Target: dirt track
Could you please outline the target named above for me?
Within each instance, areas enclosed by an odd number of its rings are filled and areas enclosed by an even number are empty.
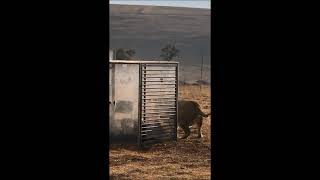
[[[196,138],[196,131],[192,129],[191,134],[187,139],[179,140],[176,142],[170,142],[153,145],[149,150],[139,150],[133,146],[114,145],[110,147],[109,155],[110,179],[210,179],[211,169],[211,147],[210,138],[211,134],[210,130],[211,124],[211,116],[204,119],[202,133],[204,137],[200,139]],[[209,87],[202,87],[202,94],[198,94],[199,90],[199,86],[182,86],[180,89],[180,99],[189,99],[196,100],[201,106],[204,112],[210,112],[210,91]],[[180,136],[182,132],[178,131]]]

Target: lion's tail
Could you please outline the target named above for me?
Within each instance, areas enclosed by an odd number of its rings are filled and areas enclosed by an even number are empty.
[[[206,114],[201,110],[200,106],[197,102],[193,101],[190,101],[197,107],[199,114],[203,117],[207,117],[212,114],[211,113],[211,112]]]

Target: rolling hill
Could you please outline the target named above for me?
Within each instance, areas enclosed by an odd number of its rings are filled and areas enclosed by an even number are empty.
[[[136,50],[136,59],[147,60],[159,60],[162,47],[169,42],[175,41],[181,57],[178,61],[180,62],[180,72],[181,76],[192,73],[193,76],[189,76],[183,80],[189,81],[199,79],[200,76],[199,67],[203,55],[205,67],[204,80],[211,81],[209,80],[210,70],[210,56],[211,15],[210,17],[211,11],[207,9],[186,8],[172,7],[148,6],[118,5],[110,5],[110,12],[109,16],[110,24],[110,40],[109,44],[111,49],[120,48],[128,48]]]

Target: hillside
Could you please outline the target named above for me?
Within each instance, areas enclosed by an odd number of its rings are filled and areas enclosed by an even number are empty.
[[[201,56],[204,56],[204,63],[209,66],[210,62],[210,47],[211,19],[210,15],[211,11],[206,9],[185,8],[171,7],[141,6],[124,5],[110,5],[110,48],[131,48],[136,50],[136,58],[139,59],[148,60],[159,59],[161,49],[168,41],[176,41],[177,46],[180,50],[181,60],[179,60],[182,68],[188,70],[188,75],[194,71],[199,71],[198,67],[201,62]],[[208,66],[204,75],[209,77],[209,71]],[[199,73],[193,73],[198,76]]]

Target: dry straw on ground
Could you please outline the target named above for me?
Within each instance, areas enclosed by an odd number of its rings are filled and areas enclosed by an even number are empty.
[[[154,145],[151,149],[142,151],[132,146],[116,145],[110,146],[109,157],[109,168],[110,179],[210,179],[211,169],[211,149],[210,138],[211,134],[210,130],[211,122],[211,116],[204,119],[202,130],[204,137],[200,139],[196,138],[196,133],[193,129],[191,134],[187,139],[179,140],[176,142],[168,142]],[[211,106],[211,102],[210,86],[202,86],[201,91],[199,86],[195,85],[186,85],[180,86],[179,93],[179,99],[194,100],[198,102],[204,112],[210,112]],[[178,131],[179,134],[184,132]]]

